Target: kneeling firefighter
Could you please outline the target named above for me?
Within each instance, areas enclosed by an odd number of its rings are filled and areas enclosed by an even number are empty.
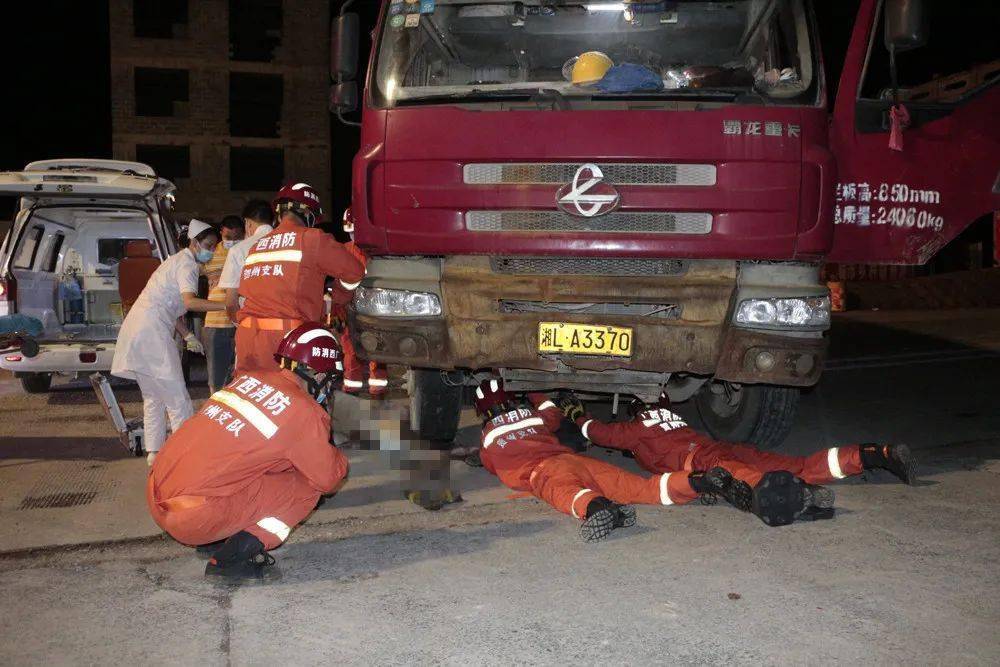
[[[274,560],[266,551],[282,545],[292,529],[314,509],[321,496],[335,491],[348,474],[347,458],[329,442],[330,422],[323,404],[343,370],[342,355],[335,337],[316,323],[306,323],[289,332],[277,347],[275,369],[241,372],[230,385],[212,395],[192,418],[170,438],[154,463],[147,487],[147,501],[154,521],[174,538],[187,545],[209,545],[203,552],[212,553],[205,574],[229,579],[262,578],[272,571]]]

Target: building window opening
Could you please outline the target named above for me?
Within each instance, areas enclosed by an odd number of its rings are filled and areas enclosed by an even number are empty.
[[[275,192],[280,188],[284,179],[284,149],[237,147],[231,147],[230,152],[230,190],[235,191],[256,191]]]
[[[133,20],[135,37],[142,38],[153,38],[166,39],[187,37],[188,15],[188,0],[133,0]]]
[[[137,116],[171,117],[172,116],[183,117],[187,115],[187,103],[189,99],[189,74],[187,70],[174,69],[142,68],[136,67],[135,72],[135,112]]]
[[[136,145],[136,160],[149,165],[156,171],[157,175],[176,183],[178,179],[190,178],[190,150],[188,146],[155,145]]]
[[[229,35],[231,59],[239,61],[272,62],[275,50],[281,43],[282,25],[282,0],[229,0]]]
[[[230,76],[229,95],[229,122],[231,135],[245,137],[279,137],[283,95],[283,81],[281,75],[267,75],[232,72]]]

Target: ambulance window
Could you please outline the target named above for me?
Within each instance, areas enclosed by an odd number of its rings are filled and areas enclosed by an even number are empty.
[[[129,242],[135,240],[148,240],[146,239],[132,239],[110,238],[108,239],[98,239],[98,262],[103,265],[112,266],[117,264],[124,256],[126,247]]]
[[[12,266],[16,269],[31,269],[34,264],[41,238],[45,229],[40,226],[35,226],[26,234]]]
[[[39,269],[49,273],[54,273],[57,267],[59,255],[66,236],[62,233],[56,233],[50,243],[47,257],[43,269]]]
[[[1000,41],[996,35],[996,10],[994,0],[925,0],[924,5],[928,20],[927,45],[897,54],[896,59],[901,99],[914,103],[925,102],[938,104],[958,102],[969,93],[1000,79]],[[883,17],[882,13],[873,35],[869,58],[860,97],[866,99],[891,99],[891,89],[888,52],[883,39]]]

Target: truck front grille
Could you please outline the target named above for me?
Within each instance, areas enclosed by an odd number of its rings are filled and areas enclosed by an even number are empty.
[[[648,317],[664,319],[680,319],[681,307],[677,304],[668,304],[607,302],[581,303],[526,301],[504,299],[499,301],[499,312],[512,314],[541,313],[571,315],[596,315],[638,317]]]
[[[618,163],[598,164],[604,175],[605,182],[615,185],[680,186],[711,186],[716,184],[716,166],[709,164]],[[561,184],[571,182],[582,163],[477,163],[463,165],[463,179],[466,184],[483,185]]]
[[[615,233],[686,234],[708,234],[712,227],[712,215],[707,213],[624,212],[619,211],[592,218],[577,217],[558,211],[509,210],[501,211],[482,211],[468,211],[465,215],[467,229],[471,231],[492,232],[574,232]]]
[[[493,272],[504,274],[543,275],[596,275],[619,276],[658,276],[679,275],[686,271],[687,266],[684,261],[675,259],[600,258],[492,256],[490,260]]]

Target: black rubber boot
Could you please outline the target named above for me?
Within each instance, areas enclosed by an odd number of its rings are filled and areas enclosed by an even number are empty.
[[[586,543],[605,539],[616,528],[631,527],[636,524],[636,512],[633,506],[617,504],[604,497],[596,497],[587,504],[586,518],[581,527],[581,535]]]
[[[827,487],[807,484],[787,471],[773,471],[765,474],[753,490],[751,511],[765,523],[772,527],[790,524],[797,519],[810,520],[828,519],[833,517],[835,496],[833,490]]]
[[[859,446],[862,465],[865,470],[882,469],[889,471],[904,483],[910,485],[916,484],[917,480],[915,469],[915,460],[908,446],[903,444],[897,445],[879,445],[871,443]]]
[[[735,479],[728,470],[718,466],[704,473],[694,472],[689,477],[689,481],[693,490],[701,495],[701,502],[708,505],[715,504],[719,495],[733,506],[742,511],[750,511],[752,502],[752,488],[743,481]]]
[[[227,539],[213,555],[206,566],[205,573],[206,577],[218,577],[220,581],[230,582],[271,580],[281,575],[274,566],[275,559],[266,552],[263,544],[259,539],[247,532],[242,531]]]
[[[206,559],[210,558],[224,545],[224,540],[223,540],[201,545],[199,545],[195,548],[196,554],[200,557]]]

